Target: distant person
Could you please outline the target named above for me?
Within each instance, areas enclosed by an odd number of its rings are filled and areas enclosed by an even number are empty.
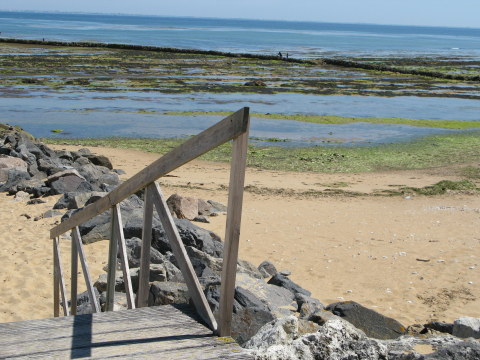
[[[278,55],[281,59],[283,56],[281,52],[278,52]]]

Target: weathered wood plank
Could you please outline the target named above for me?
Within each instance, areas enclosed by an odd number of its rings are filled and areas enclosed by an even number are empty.
[[[104,197],[93,203],[75,214],[70,218],[50,230],[50,237],[54,238],[85,222],[95,216],[102,213],[123,200],[132,194],[142,189],[155,180],[216,147],[228,141],[237,137],[246,131],[248,126],[248,116],[243,115],[248,112],[248,108],[243,108],[192,138],[157,160],[126,181]]]
[[[125,239],[123,229],[123,225],[120,208],[120,204],[116,204],[113,208],[113,218],[115,226],[114,228],[115,232],[114,235],[118,242],[120,258],[123,274],[124,281],[127,300],[128,309],[135,309],[134,296],[130,274]]]
[[[90,274],[86,260],[85,252],[84,251],[80,233],[79,228],[75,227],[72,231],[72,241],[75,241],[76,248],[78,252],[80,260],[89,297],[93,312],[100,312],[100,307],[96,298]],[[72,303],[72,308],[77,305]]]
[[[222,272],[221,281],[221,289],[219,307],[219,336],[230,336],[236,275],[242,210],[247,151],[248,145],[248,127],[246,132],[235,139],[233,144],[232,157],[232,162],[230,175],[229,194],[227,209],[226,231]],[[244,112],[245,120],[249,124],[249,114],[248,109]]]
[[[115,211],[113,206],[111,210],[110,236],[108,262],[106,300],[106,311],[113,311],[114,300],[116,272],[117,262],[118,242],[116,238],[115,223]]]
[[[71,298],[70,296],[71,302],[71,315],[77,315],[77,310],[75,304],[77,304],[78,282],[78,252],[76,244],[72,236],[71,241],[71,285],[70,290]]]
[[[137,292],[136,307],[143,307],[148,306],[149,283],[150,267],[150,256],[152,235],[153,215],[153,198],[149,187],[146,187],[144,195],[144,214],[142,234],[142,242],[140,262],[139,279]]]
[[[128,358],[199,359],[254,359],[231,340],[214,337],[208,328],[198,322],[198,318],[190,308],[175,306],[161,306],[123,311],[28,321],[0,324],[0,358],[94,358],[99,359],[111,357]]]
[[[180,269],[187,285],[189,293],[198,312],[202,318],[213,331],[217,331],[217,324],[206,299],[182,241],[159,186],[156,181],[147,187],[148,194],[152,197],[158,214]]]

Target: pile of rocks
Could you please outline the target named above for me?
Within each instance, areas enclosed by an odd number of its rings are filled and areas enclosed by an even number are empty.
[[[480,359],[480,344],[472,339],[463,340],[458,337],[480,339],[480,319],[462,318],[452,324],[430,323],[417,330],[422,336],[411,336],[402,324],[354,302],[339,302],[325,306],[308,291],[291,280],[288,271],[278,271],[272,263],[265,261],[257,268],[247,261],[239,260],[233,310],[233,337],[259,359],[437,359],[441,358]],[[36,141],[25,133],[6,128],[0,135],[0,190],[12,194],[24,191],[34,198],[56,194],[64,194],[53,207],[67,210],[62,219],[67,218],[84,206],[96,201],[119,184],[118,172],[105,157],[94,155],[85,149],[75,152],[55,151]],[[183,197],[174,194],[167,202],[183,242],[210,306],[215,315],[218,311],[220,294],[220,275],[222,266],[223,244],[219,236],[189,222],[200,217],[214,216],[227,208],[215,202]],[[190,302],[187,288],[159,219],[154,214],[152,234],[149,305],[177,304]],[[121,214],[123,219],[132,287],[137,290],[143,220],[143,201],[140,193],[131,196],[121,203]],[[107,211],[81,225],[80,232],[85,243],[108,239],[110,235],[110,215]],[[115,309],[127,308],[123,275],[118,269],[115,281]],[[96,293],[101,305],[105,304],[106,274],[102,274],[95,283]],[[91,312],[88,295],[81,294],[76,305],[79,314]],[[419,345],[430,347],[430,353],[422,355],[417,350]]]

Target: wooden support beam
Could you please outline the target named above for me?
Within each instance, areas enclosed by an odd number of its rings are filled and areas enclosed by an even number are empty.
[[[54,292],[54,316],[57,317],[59,316],[59,308],[58,304],[59,298],[58,293],[59,289],[62,301],[62,305],[63,311],[65,316],[70,316],[66,294],[66,290],[64,280],[64,276],[62,268],[59,247],[59,239],[55,237],[54,242],[54,281],[55,285]]]
[[[52,242],[53,246],[53,252],[52,250],[53,256],[53,307],[54,317],[59,317],[59,308],[60,302],[59,298],[60,294],[60,282],[59,261],[57,255],[58,242],[58,238],[54,238]]]
[[[139,282],[137,291],[136,306],[139,307],[144,307],[148,306],[149,285],[150,267],[150,255],[152,235],[153,213],[153,200],[148,187],[144,191],[144,214],[142,236],[142,243],[139,276]]]
[[[236,276],[242,210],[247,151],[248,145],[248,128],[245,133],[236,138],[233,143],[231,172],[230,173],[229,196],[228,200],[224,252],[222,271],[219,310],[219,336],[231,336],[231,327]],[[244,112],[245,120],[248,125],[249,119],[249,115],[248,110]]]
[[[127,300],[128,309],[135,309],[134,296],[131,279],[127,253],[126,246],[123,229],[123,224],[121,216],[120,205],[116,204],[113,208],[114,236],[117,239],[118,243],[120,259],[122,267],[125,288]]]
[[[248,125],[248,108],[244,108],[231,115],[182,144],[160,158],[123,183],[104,197],[86,207],[55,227],[50,232],[50,237],[54,238],[87,221],[91,218],[106,211],[132,194],[144,188],[155,180],[216,147],[246,132]]]
[[[72,237],[71,240],[71,286],[70,290],[71,296],[71,315],[77,315],[77,304],[78,282],[78,252],[77,248],[76,243]]]
[[[147,187],[148,196],[152,198],[165,232],[169,241],[177,262],[187,285],[189,293],[192,299],[196,309],[199,314],[212,331],[217,331],[217,323],[210,308],[194,270],[183,243],[177,229],[162,193],[158,184],[154,182]]]
[[[118,242],[115,236],[115,232],[114,207],[112,207],[111,212],[110,240],[109,243],[108,269],[107,275],[106,306],[105,311],[113,311],[114,300],[116,272],[117,258],[118,246]]]
[[[79,228],[75,227],[72,231],[72,241],[74,241],[78,252],[83,272],[92,310],[93,314],[94,313],[100,312],[100,307],[96,298],[93,285],[86,260],[85,252],[84,251],[80,233]]]

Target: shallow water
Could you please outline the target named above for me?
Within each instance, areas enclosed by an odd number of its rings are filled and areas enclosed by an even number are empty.
[[[322,96],[287,93],[271,95],[249,94],[215,94],[203,93],[181,94],[165,94],[154,92],[74,92],[64,91],[56,92],[26,91],[0,93],[0,121],[21,126],[38,137],[156,137],[163,138],[195,135],[222,118],[218,116],[169,116],[162,113],[176,111],[213,111],[224,110],[235,111],[244,106],[251,106],[251,113],[318,114],[363,117],[395,117],[438,120],[480,120],[480,103],[476,100],[403,97],[386,98],[353,96]],[[252,118],[251,137],[265,139],[273,138],[287,140],[283,142],[271,142],[254,139],[254,143],[280,146],[347,145],[366,145],[370,144],[400,142],[427,135],[454,132],[449,130],[401,125],[360,123],[333,125],[306,123],[294,121]],[[52,133],[53,128],[64,130],[60,135]],[[151,110],[156,114],[147,114]]]

